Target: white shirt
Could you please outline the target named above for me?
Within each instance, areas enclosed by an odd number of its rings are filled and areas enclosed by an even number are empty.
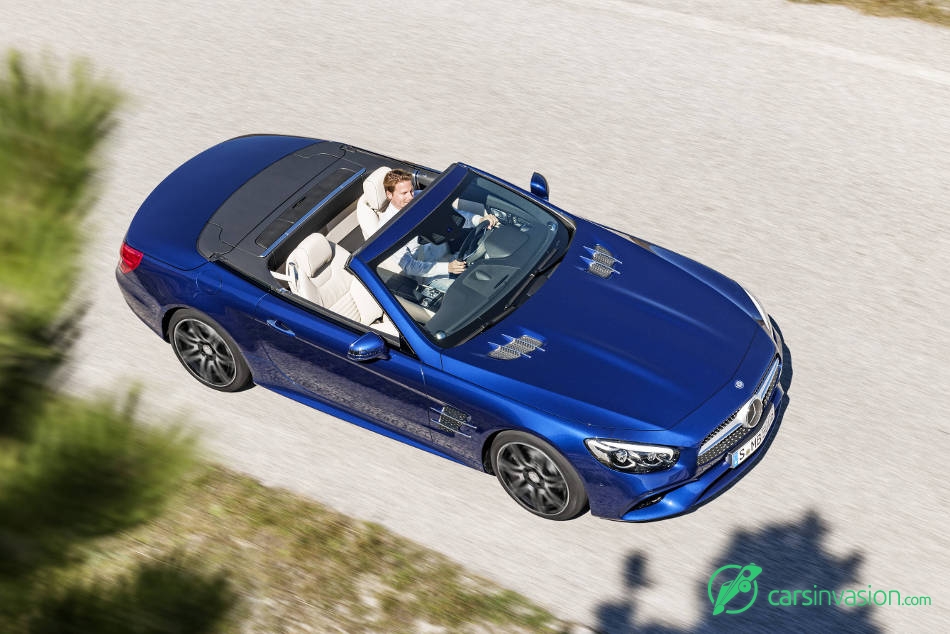
[[[393,256],[398,256],[398,267],[406,275],[417,278],[426,278],[449,275],[448,267],[453,258],[453,254],[449,253],[447,243],[437,244],[432,243],[420,244],[418,237],[414,237],[405,247],[397,251]]]
[[[383,211],[377,214],[378,220],[377,230],[383,226],[391,219],[402,210],[395,209],[392,204],[387,204]]]
[[[380,265],[386,269],[405,274],[425,283],[427,278],[447,277],[450,275],[448,267],[450,262],[454,260],[454,254],[449,251],[447,242],[440,244],[429,243],[420,244],[416,235]],[[482,221],[482,216],[463,210],[456,210],[466,219],[463,228],[470,228]],[[388,205],[380,215],[380,227],[400,210],[393,210],[392,205]]]

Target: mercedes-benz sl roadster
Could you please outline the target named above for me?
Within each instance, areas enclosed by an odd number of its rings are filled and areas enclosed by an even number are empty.
[[[187,372],[209,388],[232,392],[257,384],[341,418],[495,476],[518,505],[541,517],[564,521],[584,513],[621,521],[655,520],[691,511],[732,484],[763,456],[778,427],[774,420],[782,398],[783,345],[779,333],[758,301],[733,280],[669,250],[569,213],[549,203],[547,181],[536,172],[527,191],[471,166],[455,162],[442,172],[340,143],[293,136],[251,135],[222,142],[187,161],[157,186],[134,215],[122,246],[116,275],[124,297],[136,315],[169,344]],[[392,207],[385,177],[394,168],[408,173],[413,195],[402,207]],[[448,273],[446,263],[465,263]]]

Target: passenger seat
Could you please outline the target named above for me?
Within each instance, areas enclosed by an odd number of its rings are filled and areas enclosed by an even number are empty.
[[[319,232],[306,237],[288,257],[286,267],[291,289],[294,293],[319,306],[357,322],[397,336],[398,332],[370,293],[357,278],[344,268],[350,254],[343,248],[330,242]]]

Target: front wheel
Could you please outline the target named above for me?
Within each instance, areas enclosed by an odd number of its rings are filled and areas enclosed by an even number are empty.
[[[168,326],[169,339],[176,356],[189,373],[203,384],[214,389],[227,392],[235,392],[246,388],[250,382],[250,371],[237,345],[222,327],[209,317],[191,308],[175,313]]]
[[[505,490],[512,498],[529,511],[541,517],[557,521],[573,519],[588,510],[588,500],[582,480],[568,461],[550,444],[525,432],[507,431],[498,435],[492,443],[490,455],[492,469]]]

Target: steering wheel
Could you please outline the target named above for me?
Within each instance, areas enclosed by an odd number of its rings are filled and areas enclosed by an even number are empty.
[[[455,255],[455,259],[468,263],[467,259],[479,251],[485,241],[490,225],[489,220],[483,220],[465,238]]]

